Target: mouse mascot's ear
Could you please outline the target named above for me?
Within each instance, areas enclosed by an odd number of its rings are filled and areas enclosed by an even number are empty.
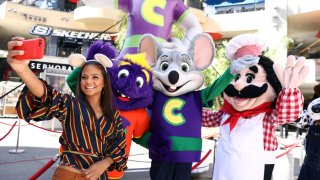
[[[98,53],[99,54],[95,54],[94,57],[96,59],[92,59],[87,61],[85,57],[81,54],[73,54],[68,57],[68,61],[71,66],[76,67],[81,67],[86,63],[91,61],[95,61],[100,63],[103,67],[108,68],[112,67],[113,64],[111,60],[106,56]]]
[[[98,54],[100,53],[96,54],[95,53],[95,57],[94,55],[96,61],[100,62],[105,68],[109,68],[112,67],[113,64],[111,60],[106,56],[102,54]]]
[[[188,53],[191,57],[191,59],[193,59],[197,70],[202,71],[206,69],[211,65],[214,58],[215,52],[215,46],[213,41],[211,37],[206,33],[202,33],[197,35],[191,40],[191,42],[188,48]]]
[[[139,44],[138,51],[140,53],[145,53],[147,58],[148,64],[152,67],[156,64],[158,57],[161,53],[161,46],[160,44],[152,34],[146,34],[142,36]]]
[[[86,62],[86,58],[81,54],[71,54],[68,58],[68,60],[69,64],[73,67],[82,67]]]

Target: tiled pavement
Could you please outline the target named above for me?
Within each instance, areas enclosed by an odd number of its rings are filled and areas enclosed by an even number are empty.
[[[8,153],[11,150],[15,151],[17,143],[18,127],[13,128],[10,134],[1,141],[0,142],[0,180],[4,179],[9,180],[24,180],[31,176],[41,168],[56,154],[57,154],[59,145],[58,140],[60,134],[46,131],[30,125],[26,125],[25,121],[21,121],[21,124],[19,140],[19,149],[24,149],[25,153],[15,154]],[[123,179],[126,180],[149,180],[149,173],[150,161],[147,150],[133,143],[131,154],[128,164],[128,168]],[[273,180],[295,180],[299,172],[302,154],[301,147],[298,147],[293,149],[290,153],[277,159]],[[211,178],[212,171],[213,153],[210,153],[209,157],[205,160],[193,174],[193,179],[202,180]],[[295,138],[295,132],[290,132],[288,139],[283,139],[279,137],[279,141],[284,144],[287,145],[300,141]],[[45,180],[51,178],[57,163],[56,163],[38,178]],[[203,148],[204,154],[213,147],[214,143],[212,140],[205,140]],[[0,124],[0,138],[4,136],[9,130],[11,126]],[[0,119],[0,123],[13,124],[17,119],[5,119]],[[277,154],[282,154],[285,150],[279,150],[278,150]],[[208,128],[203,131],[208,134]]]

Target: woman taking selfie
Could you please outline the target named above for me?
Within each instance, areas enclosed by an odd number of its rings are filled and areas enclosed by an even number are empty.
[[[126,170],[125,137],[119,112],[113,108],[112,103],[110,79],[105,67],[112,67],[112,62],[105,56],[100,54],[96,55],[94,60],[87,61],[81,54],[72,54],[68,59],[70,64],[81,68],[78,81],[76,97],[66,94],[61,93],[51,87],[44,81],[38,79],[28,66],[30,60],[19,60],[15,59],[15,55],[22,55],[24,52],[20,50],[12,50],[16,46],[21,46],[23,38],[19,37],[14,37],[8,44],[8,52],[7,61],[13,69],[26,85],[21,94],[16,106],[16,108],[19,118],[24,119],[29,122],[31,120],[38,121],[49,120],[55,117],[61,122],[63,132],[59,140],[63,150],[61,157],[61,161],[53,176],[54,180],[67,179],[88,179],[92,180],[99,179],[108,179],[106,171],[115,169],[119,171]]]

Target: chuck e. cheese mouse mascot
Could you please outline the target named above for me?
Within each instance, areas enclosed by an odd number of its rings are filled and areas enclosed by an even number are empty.
[[[284,70],[279,64],[274,64],[272,60],[262,55],[266,43],[256,34],[242,34],[231,39],[226,49],[227,58],[233,61],[241,59],[256,59],[259,63],[244,70],[237,74],[235,79],[228,85],[223,94],[224,103],[221,109],[215,112],[204,110],[202,114],[203,120],[202,125],[206,127],[220,126],[220,136],[215,159],[213,178],[215,180],[269,180],[271,179],[276,157],[275,152],[278,146],[275,131],[276,127],[282,124],[296,120],[303,108],[304,99],[302,94],[298,87],[304,80],[309,69],[305,66],[305,58],[300,56],[297,60],[294,56],[289,56]]]
[[[199,91],[204,82],[203,70],[209,67],[213,60],[215,52],[214,44],[210,36],[206,33],[202,33],[197,35],[191,40],[190,45],[187,49],[169,43],[165,46],[157,41],[154,36],[147,34],[142,37],[140,44],[139,51],[146,53],[149,65],[152,67],[153,79],[153,102],[150,107],[152,112],[149,132],[144,134],[141,138],[134,140],[149,149],[149,157],[152,159],[150,171],[150,176],[152,180],[164,179],[167,180],[186,180],[191,178],[192,163],[200,160],[202,144],[201,134],[202,112],[202,108],[211,102],[215,97],[223,92],[223,91],[235,77],[241,69],[245,69],[254,63],[250,61],[240,61],[232,63],[231,65],[220,78],[210,85]]]

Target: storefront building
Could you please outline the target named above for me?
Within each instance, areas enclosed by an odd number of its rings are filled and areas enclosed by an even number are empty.
[[[100,40],[113,43],[113,39],[116,35],[117,32],[115,28],[111,28],[107,33],[103,31],[113,25],[113,20],[108,24],[100,26],[90,26],[90,29],[82,23],[74,21],[72,13],[77,6],[77,1],[67,0],[62,0],[40,1],[42,0],[30,1],[25,0],[23,1],[0,1],[0,10],[1,14],[0,23],[0,48],[1,52],[0,57],[5,58],[7,41],[13,36],[22,36],[28,39],[40,37],[44,38],[46,43],[45,56],[42,60],[35,60],[30,63],[30,68],[37,74],[45,71],[46,69],[51,67],[61,69],[73,69],[68,64],[66,58],[72,53],[80,53],[85,54],[89,45],[94,41]],[[14,81],[19,81],[4,60],[0,62],[0,79]]]
[[[116,26],[117,22],[123,18],[122,12],[115,10],[86,7],[81,1],[75,0],[36,0],[32,1],[26,0],[0,0],[0,58],[6,58],[6,45],[11,36],[22,36],[28,38],[44,37],[46,41],[45,57],[40,60],[36,60],[30,64],[31,68],[38,73],[43,72],[46,68],[58,63],[57,68],[68,63],[66,59],[71,53],[80,53],[85,54],[91,42],[98,39],[103,41],[112,43],[118,32]],[[318,17],[320,16],[320,4],[315,0],[310,0],[307,2],[300,0],[281,1],[273,0],[241,0],[236,3],[232,0],[223,1],[211,0],[200,1],[182,0],[191,8],[192,12],[196,15],[204,31],[210,33],[218,45],[219,40],[227,40],[239,34],[244,33],[258,32],[265,33],[267,37],[279,37],[275,39],[281,39],[281,37],[289,37],[295,41],[289,49],[286,47],[279,51],[279,61],[286,58],[287,54],[302,55],[312,59],[319,59],[320,55],[320,21]],[[0,62],[0,79],[9,80],[16,80],[7,65]],[[315,68],[307,83],[309,83],[304,90],[307,90],[316,83],[315,78]],[[310,64],[315,67],[315,61]]]

